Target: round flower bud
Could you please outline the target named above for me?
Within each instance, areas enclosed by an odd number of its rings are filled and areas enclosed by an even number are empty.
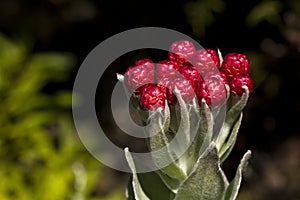
[[[180,66],[178,62],[171,60],[164,60],[159,62],[158,62],[156,66],[156,76],[157,80],[167,77],[167,78],[172,79],[176,77],[178,72],[177,71],[179,70]]]
[[[220,65],[220,61],[219,56],[217,52],[218,51],[212,50],[214,49],[209,49],[207,48],[206,50],[208,54],[210,54],[212,60],[213,60],[215,64],[219,69]]]
[[[226,90],[225,85],[220,76],[221,75],[210,75],[212,76],[207,75],[204,79],[205,80],[201,82],[197,91],[197,97],[200,102],[203,97],[209,106],[215,107],[216,106],[223,105],[226,101],[226,94],[227,94]]]
[[[253,83],[251,77],[247,75],[238,75],[234,77],[233,77],[231,81],[230,82],[230,88],[231,94],[233,94],[235,96],[241,96],[243,95],[245,91],[243,87],[243,86],[247,86],[249,91],[249,95],[251,95],[253,91]]]
[[[188,103],[192,101],[196,96],[195,87],[197,86],[195,86],[193,81],[180,77],[173,80],[173,82],[172,87],[173,85],[173,90],[175,87],[179,90],[182,97],[184,101],[186,101]]]
[[[224,60],[222,64],[221,69],[226,75],[229,79],[230,79],[237,75],[249,75],[250,69],[249,62],[246,56],[246,55],[238,53],[228,53],[224,58]]]
[[[165,91],[168,104],[173,105],[175,105],[176,101],[176,96],[173,94],[172,89],[173,91],[172,83],[173,85],[172,79],[167,78],[169,77],[165,77],[158,80],[158,85],[164,88],[164,92]]]
[[[202,79],[199,71],[196,67],[188,65],[181,67],[180,69],[180,73],[187,79],[192,81],[196,83],[197,82],[202,81]]]
[[[157,85],[153,84],[146,84],[141,91],[140,96],[140,107],[145,110],[156,109],[159,107],[160,107],[164,108],[165,104],[165,93],[163,88]]]
[[[199,69],[201,74],[201,75],[205,75],[207,73],[211,71],[216,71],[216,67],[217,69],[220,65],[220,60],[218,56],[217,52],[211,49],[201,49],[197,51],[193,57],[192,60],[193,65]]]
[[[180,40],[173,42],[169,50],[169,54],[168,52],[169,58],[170,60],[174,60],[182,64],[187,63],[189,59],[193,56],[196,50],[194,45],[192,42],[185,40]]]
[[[147,58],[145,58],[143,59],[137,60],[135,63],[136,66],[142,66],[146,68],[144,69],[147,69],[151,71],[155,69],[155,67],[152,60]]]
[[[225,76],[224,72],[220,71],[218,72],[209,72],[205,75],[205,79],[208,79],[210,77],[212,78],[221,80],[223,83],[228,85],[228,81],[226,75]]]
[[[125,75],[125,82],[128,89],[130,93],[133,92],[136,94],[139,94],[142,88],[145,84],[152,83],[155,81],[153,73],[154,73],[154,66],[151,60],[149,59],[143,59],[136,62],[139,65],[133,65],[128,68],[127,69]]]

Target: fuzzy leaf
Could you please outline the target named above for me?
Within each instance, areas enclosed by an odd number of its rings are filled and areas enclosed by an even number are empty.
[[[203,141],[199,150],[199,155],[201,155],[208,147],[211,143],[212,141],[213,133],[214,119],[211,111],[205,101],[202,102],[201,111],[201,115],[200,122],[201,126],[199,128],[199,134],[202,136],[203,140]]]
[[[130,168],[132,172],[132,187],[134,195],[134,199],[137,200],[150,200],[146,194],[144,192],[141,186],[137,175],[136,170],[133,159],[130,153],[128,148],[125,148],[124,150],[125,152],[125,156]],[[127,194],[129,195],[129,191]],[[130,199],[129,196],[128,198]]]
[[[234,178],[231,182],[228,188],[227,189],[226,193],[225,200],[235,200],[238,194],[239,189],[241,184],[242,177],[242,173],[247,164],[248,161],[251,156],[251,152],[249,149],[244,155],[238,167],[236,174]]]
[[[161,171],[157,171],[157,172],[161,179],[164,183],[172,192],[176,193],[181,183],[181,182],[177,179],[172,178],[163,172]]]
[[[190,133],[192,142],[191,143],[189,147],[187,153],[186,151],[184,155],[187,168],[187,173],[188,175],[193,168],[199,157],[199,151],[201,147],[203,140],[203,134],[199,134],[200,116],[200,110],[199,106],[195,103],[196,99],[194,99],[194,103],[189,107],[190,129]]]
[[[171,105],[170,108],[171,117],[170,120],[170,127],[169,127],[172,132],[175,133],[177,132],[179,127],[180,121],[181,120],[180,117],[180,110],[177,109],[179,109],[177,105]]]
[[[220,167],[219,160],[216,147],[214,143],[212,143],[198,160],[198,161],[194,169],[190,175],[182,184],[178,190],[174,200],[185,200],[189,199],[206,200],[220,200],[224,198],[225,193],[228,183],[226,178],[223,172]]]
[[[171,178],[178,179],[174,181],[171,181],[171,185],[168,185],[168,187],[173,189],[177,186],[178,180],[182,181],[186,178],[187,170],[186,170],[189,163],[186,162],[186,158],[184,155],[190,145],[190,121],[188,107],[187,105],[181,96],[180,92],[176,87],[174,92],[177,97],[180,107],[180,124],[177,131],[173,137],[168,137],[167,129],[162,129],[162,126],[160,125],[162,134],[158,134],[152,137],[150,140],[151,149],[153,153],[152,156],[158,167],[160,166],[164,166],[164,163],[168,162],[172,163],[167,166],[162,168],[161,167],[161,171]],[[158,115],[151,118],[153,126],[160,124],[162,120]],[[157,150],[164,147],[167,149],[167,152],[160,153],[155,155],[153,151]],[[169,182],[171,180],[162,175],[162,178],[166,178],[165,182]],[[163,126],[168,128],[170,126]],[[169,143],[171,140],[172,139],[172,143]],[[177,112],[177,110],[174,111]]]
[[[224,143],[219,152],[219,156],[221,161],[221,163],[223,163],[227,157],[228,157],[234,146],[236,141],[239,128],[241,124],[242,118],[242,113],[241,113],[239,118],[235,123],[233,127],[230,135],[227,141]]]
[[[223,58],[221,51],[218,49],[217,50],[218,56],[220,60],[220,64],[222,64],[224,59]]]
[[[180,107],[180,125],[176,134],[176,139],[178,144],[176,147],[171,150],[175,152],[177,156],[181,156],[185,151],[189,145],[190,141],[190,123],[189,114],[186,102],[183,99],[181,95],[179,90],[176,87],[174,91],[174,92],[178,100]]]
[[[180,158],[180,162],[184,163],[186,172],[188,174],[192,171],[195,165],[201,154],[205,151],[212,141],[213,131],[214,120],[213,119],[212,113],[205,101],[203,101],[201,107],[201,108],[194,102],[190,107],[189,111],[190,127],[190,134],[193,139],[192,140],[187,152]]]
[[[149,120],[150,122],[148,127],[147,132],[154,135],[150,138],[150,147],[152,152],[152,156],[155,163],[161,170],[168,175],[173,178],[182,180],[186,177],[185,173],[177,166],[175,161],[177,160],[176,156],[173,153],[170,147],[169,142],[170,136],[168,131],[170,120],[170,115],[168,107],[166,105],[164,114],[158,110],[150,114]],[[165,151],[159,150],[163,148],[165,149]],[[166,163],[170,163],[170,164],[166,166]]]
[[[224,124],[223,125],[221,129],[218,137],[216,142],[217,146],[217,149],[220,150],[227,138],[231,131],[234,124],[235,123],[246,104],[248,100],[249,96],[249,91],[247,87],[245,87],[245,92],[241,98],[236,102],[234,104],[229,110],[226,115]]]
[[[160,177],[156,172],[149,172],[147,173],[142,173],[138,174],[138,175],[140,182],[141,185],[146,195],[151,199],[163,199],[168,200],[166,199],[171,199],[170,197],[174,196],[174,193],[167,188],[165,184]]]

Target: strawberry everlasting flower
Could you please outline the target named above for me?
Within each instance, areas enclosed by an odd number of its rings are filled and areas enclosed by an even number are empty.
[[[143,59],[137,60],[135,63],[136,66],[142,66],[146,69],[151,71],[155,69],[155,67],[152,60],[147,58],[145,58]]]
[[[185,79],[181,77],[174,79],[172,85],[174,90],[175,88],[175,87],[179,90],[182,97],[184,101],[189,102],[190,102],[196,97],[195,86],[193,81],[191,80]]]
[[[215,67],[219,67],[220,65],[220,60],[218,56],[217,52],[211,49],[201,49],[197,51],[196,52],[192,59],[192,63],[200,70],[201,75],[205,75],[207,73],[211,71],[215,71],[216,70]]]
[[[158,85],[159,85],[163,88],[165,93],[166,93],[166,96],[168,104],[173,105],[176,103],[176,97],[173,93],[172,91],[173,89],[173,85],[172,87],[173,82],[172,79],[167,78],[169,77],[165,77],[158,80]]]
[[[150,83],[154,83],[154,74],[153,76],[154,70],[154,66],[153,62],[149,59],[141,59],[135,63],[139,65],[133,65],[128,68],[127,68],[125,76],[126,85],[129,91],[130,92],[134,92],[135,94],[139,94],[141,90],[144,85]]]
[[[180,68],[180,72],[185,78],[194,82],[202,81],[202,79],[199,71],[196,67],[189,65],[187,65]]]
[[[145,85],[141,91],[140,96],[140,106],[141,108],[146,110],[155,109],[159,107],[163,107],[164,109],[165,103],[165,93],[164,88],[154,84],[147,84],[149,85]]]
[[[234,76],[242,74],[243,75],[248,75],[250,71],[249,61],[248,60],[246,56],[246,55],[238,53],[228,53],[224,58],[224,60],[222,64],[221,69],[226,75],[229,79],[233,78]]]
[[[220,71],[218,72],[210,71],[212,72],[208,72],[205,76],[205,79],[208,79],[208,77],[216,79],[221,80],[223,83],[228,85],[228,81],[226,76],[224,72]]]
[[[207,48],[206,50],[208,54],[209,54],[211,58],[214,62],[217,67],[219,68],[220,66],[220,61],[218,53],[214,50],[213,49],[209,49]]]
[[[224,84],[228,85],[229,84],[228,81],[227,77],[225,73],[221,71],[219,71],[220,78],[223,82]]]
[[[182,64],[183,64],[187,63],[190,58],[192,58],[196,50],[194,45],[192,42],[184,40],[180,40],[172,43],[171,47],[170,47],[168,55],[170,60],[174,60]]]
[[[231,94],[235,95],[236,96],[242,96],[244,94],[245,90],[244,91],[243,86],[247,86],[249,91],[249,95],[251,95],[253,91],[253,83],[251,78],[247,75],[238,75],[234,77],[233,78],[230,83],[230,88]]]
[[[145,58],[136,61],[135,65],[131,66],[126,70],[125,81],[128,90],[140,96],[140,107],[143,109],[154,109],[165,106],[165,100],[170,105],[175,105],[177,98],[174,93],[175,87],[179,90],[183,100],[190,103],[196,96],[200,104],[203,98],[209,106],[213,107],[223,105],[226,101],[227,93],[225,85],[229,85],[231,94],[235,96],[242,96],[245,91],[244,86],[248,86],[250,95],[253,91],[253,85],[252,80],[249,75],[250,69],[248,58],[244,54],[236,53],[229,53],[224,57],[224,61],[220,65],[220,59],[218,54],[215,50],[203,48],[197,51],[191,42],[184,40],[180,40],[173,43],[170,48],[169,54],[169,59],[161,61],[155,65],[150,59]]]
[[[157,63],[156,68],[156,76],[157,80],[159,80],[166,77],[170,79],[175,78],[177,75],[178,71],[180,67],[179,63],[173,60],[164,60]]]
[[[224,82],[222,80],[220,75],[215,75],[217,74],[211,75],[212,74],[207,74],[204,79],[205,80],[201,82],[197,91],[198,100],[200,101],[203,97],[204,98],[207,104],[213,107],[224,104],[226,100],[226,90]]]

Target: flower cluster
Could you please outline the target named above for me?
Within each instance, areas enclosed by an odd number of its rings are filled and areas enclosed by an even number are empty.
[[[135,65],[129,67],[126,71],[125,77],[126,85],[130,93],[133,92],[140,97],[140,107],[143,109],[150,109],[165,106],[166,100],[169,105],[174,105],[177,100],[173,92],[176,87],[179,90],[184,102],[191,103],[195,97],[200,102],[204,99],[209,106],[214,107],[224,104],[226,102],[227,88],[230,88],[230,94],[237,96],[242,96],[244,92],[244,86],[247,86],[250,94],[252,93],[253,89],[252,81],[249,75],[250,69],[248,58],[244,54],[236,53],[229,53],[223,58],[214,49],[204,49],[196,50],[195,46],[190,41],[180,40],[173,43],[170,48],[168,54],[168,59],[161,61],[156,64],[151,60],[146,58],[136,61]]]

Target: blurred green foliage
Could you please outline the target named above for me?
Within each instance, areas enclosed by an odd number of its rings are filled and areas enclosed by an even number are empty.
[[[23,42],[10,40],[1,34],[0,39],[0,200],[13,199],[22,200],[43,199],[52,200],[69,199],[77,200],[86,199],[122,199],[123,191],[112,194],[105,198],[97,198],[90,195],[94,191],[102,169],[100,163],[90,156],[78,140],[71,119],[71,91],[63,91],[56,89],[52,95],[43,91],[48,83],[58,83],[67,79],[71,68],[75,63],[75,59],[71,54],[58,52],[46,52],[30,54],[28,45]]]
[[[205,35],[205,30],[208,26],[212,25],[215,21],[215,14],[223,12],[225,8],[225,3],[221,0],[196,0],[198,1],[188,2],[185,6],[185,11],[187,19],[187,22],[191,24],[195,36],[201,36]]]
[[[282,23],[281,19],[279,15],[283,8],[281,2],[273,0],[274,1],[268,0],[267,1],[263,1],[255,5],[249,13],[247,18],[246,21],[249,26],[254,26],[261,22],[261,21],[265,20],[271,24],[276,25],[280,24]]]

